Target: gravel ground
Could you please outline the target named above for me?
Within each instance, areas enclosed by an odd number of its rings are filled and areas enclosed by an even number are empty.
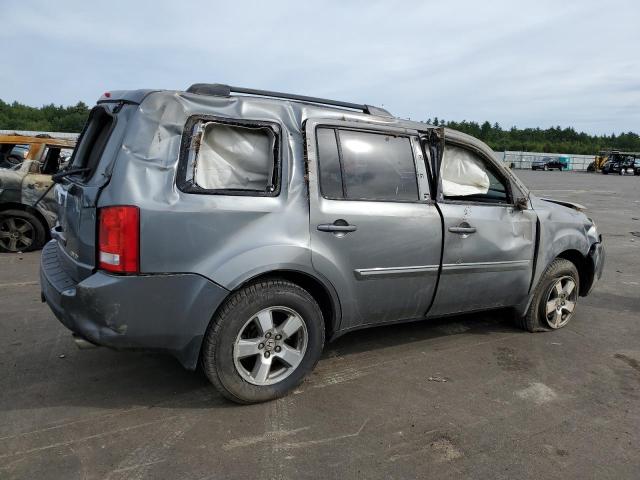
[[[602,281],[590,297],[582,298],[575,318],[564,330],[532,335],[513,328],[505,316],[495,313],[371,329],[350,334],[329,345],[313,376],[291,395],[274,402],[251,406],[238,406],[223,400],[199,373],[184,371],[171,357],[139,352],[116,352],[106,349],[76,350],[69,333],[40,301],[37,275],[39,252],[0,257],[0,479],[78,479],[375,478],[585,478],[640,479],[640,178],[561,172],[517,172],[538,195],[575,201],[586,205],[605,238],[608,259]]]

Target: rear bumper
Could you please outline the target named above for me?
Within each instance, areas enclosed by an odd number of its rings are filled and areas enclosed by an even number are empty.
[[[599,241],[593,244],[590,249],[588,255],[589,261],[591,262],[593,269],[593,277],[588,289],[585,294],[586,295],[590,293],[602,275],[606,255],[602,235],[599,235]]]
[[[194,274],[162,274],[127,276],[119,276],[98,272],[77,283],[65,272],[60,263],[57,241],[51,240],[43,249],[40,270],[40,279],[43,298],[56,316],[68,329],[95,344],[118,349],[146,349],[166,351],[172,354],[187,368],[192,369],[196,367],[202,340],[212,315],[228,294],[227,290],[201,276]]]

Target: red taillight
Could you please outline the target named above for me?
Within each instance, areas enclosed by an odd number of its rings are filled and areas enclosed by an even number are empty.
[[[113,206],[100,208],[98,212],[99,218],[98,251],[99,268],[112,272],[127,273],[137,273],[139,269],[139,208],[132,206]]]

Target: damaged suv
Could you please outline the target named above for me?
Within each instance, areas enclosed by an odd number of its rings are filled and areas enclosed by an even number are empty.
[[[459,132],[396,118],[382,109],[366,105],[213,84],[197,84],[184,91],[123,91],[106,93],[92,111],[68,169],[57,176],[58,223],[41,257],[42,298],[82,345],[163,350],[172,354],[189,370],[200,366],[224,396],[241,404],[269,400],[285,394],[301,382],[319,360],[325,341],[364,327],[509,307],[523,328],[533,332],[560,329],[573,318],[578,297],[588,295],[601,274],[604,260],[603,240],[580,206],[534,197],[511,172],[495,161],[491,150],[481,141]]]

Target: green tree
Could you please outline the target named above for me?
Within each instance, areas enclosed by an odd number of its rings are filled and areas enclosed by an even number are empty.
[[[88,117],[89,109],[87,105],[82,102],[78,102],[75,106],[62,107],[51,104],[40,107],[32,107],[16,102],[8,104],[0,99],[0,129],[9,130],[22,130],[45,131],[79,133]]]

